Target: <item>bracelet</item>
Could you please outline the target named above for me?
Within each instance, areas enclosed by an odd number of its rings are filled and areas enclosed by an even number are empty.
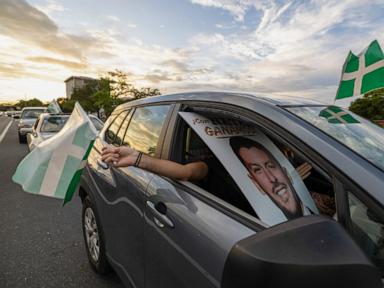
[[[139,166],[141,159],[141,158],[143,154],[142,152],[139,152],[137,156],[136,160],[134,164],[134,167],[139,167]]]

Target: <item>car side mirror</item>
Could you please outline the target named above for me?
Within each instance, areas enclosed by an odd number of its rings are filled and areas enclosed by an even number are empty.
[[[369,260],[340,224],[330,218],[313,215],[303,217],[274,226],[242,240],[235,244],[227,258],[222,278],[222,288],[243,287],[261,287],[265,288],[276,287],[314,288],[335,287],[341,287],[356,288],[360,287],[371,288],[382,287],[381,279],[379,271]]]

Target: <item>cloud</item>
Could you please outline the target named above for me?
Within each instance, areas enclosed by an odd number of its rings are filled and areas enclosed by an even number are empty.
[[[66,10],[63,6],[62,4],[57,1],[53,0],[46,0],[46,4],[44,5],[38,5],[35,7],[39,10],[40,10],[46,14],[49,15],[53,14],[55,12],[62,12]]]
[[[342,1],[330,0],[305,2],[293,1],[278,4],[274,1],[263,1],[229,0],[225,1],[205,0],[190,0],[196,4],[214,7],[229,11],[237,21],[244,21],[244,17],[252,8],[258,11],[260,16],[254,29],[227,34],[214,33],[210,34],[199,33],[190,39],[190,45],[199,51],[192,62],[207,63],[213,68],[215,77],[210,78],[210,85],[233,88],[250,91],[256,90],[271,93],[292,93],[326,99],[331,99],[335,95],[340,75],[340,71],[349,49],[358,48],[357,54],[362,50],[374,39],[383,35],[384,18],[382,16],[383,9],[379,1],[358,0]],[[323,90],[328,92],[334,89],[331,94],[322,94]]]
[[[66,34],[60,31],[57,25],[45,14],[41,11],[33,7],[23,0],[2,0],[0,3],[0,34],[8,36],[21,42],[29,45],[38,47],[64,56],[80,59],[85,59],[88,51],[95,46],[104,46],[96,38],[89,36],[82,36]]]
[[[58,59],[47,57],[28,57],[27,60],[39,63],[49,64],[53,64],[63,66],[66,68],[71,69],[84,69],[88,67],[87,63],[69,61]]]
[[[243,0],[191,0],[192,3],[197,4],[204,6],[211,7],[220,8],[229,12],[235,17],[236,21],[243,21],[245,15],[250,6],[252,6],[251,1],[247,0],[241,1]]]

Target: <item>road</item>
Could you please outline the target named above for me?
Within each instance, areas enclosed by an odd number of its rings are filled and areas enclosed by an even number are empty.
[[[17,122],[11,118],[0,116],[0,260],[0,287],[56,287],[123,287],[122,283],[114,273],[104,277],[97,276],[88,263],[82,236],[81,223],[81,200],[77,197],[63,208],[61,200],[34,195],[23,192],[19,185],[12,182],[11,178],[20,160],[28,153],[26,144],[18,144],[17,133]],[[1,142],[1,136],[11,120],[13,122]]]

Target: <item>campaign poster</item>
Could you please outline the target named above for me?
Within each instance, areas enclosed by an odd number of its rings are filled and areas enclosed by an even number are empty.
[[[179,112],[179,114],[201,138],[212,152],[232,176],[234,180],[241,190],[260,219],[268,225],[273,225],[305,215],[318,214],[318,210],[308,190],[296,170],[276,145],[259,129],[255,126],[235,119],[215,117],[208,118],[193,112]]]

